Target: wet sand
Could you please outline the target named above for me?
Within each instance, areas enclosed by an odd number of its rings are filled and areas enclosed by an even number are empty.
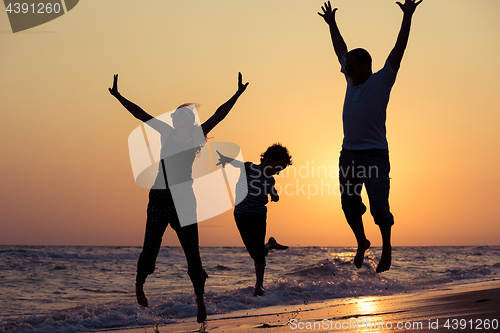
[[[445,290],[423,291],[415,293],[375,297],[365,297],[338,299],[318,303],[288,306],[277,306],[210,316],[205,328],[205,332],[228,332],[237,333],[260,332],[270,333],[279,332],[356,332],[360,331],[375,332],[397,331],[402,332],[493,332],[500,331],[500,281],[479,284],[458,286]],[[125,333],[203,332],[194,318],[186,318],[184,322],[157,327],[111,330],[104,332]]]

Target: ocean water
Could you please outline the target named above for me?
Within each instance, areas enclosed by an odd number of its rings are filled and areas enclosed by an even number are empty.
[[[187,272],[187,266],[181,247],[163,247],[160,252],[155,273],[147,279],[145,290],[151,306],[145,310],[135,302],[135,269],[141,247],[0,246],[0,332],[65,332],[88,332],[116,328],[134,328],[174,323],[196,315],[195,297]],[[285,251],[272,251],[267,260],[265,283],[266,296],[253,298],[254,273],[253,262],[243,247],[204,247],[200,249],[205,269],[210,276],[207,281],[205,299],[209,315],[276,305],[302,304],[337,298],[386,295],[449,287],[454,284],[500,281],[500,246],[468,247],[394,247],[392,269],[380,275],[374,272],[380,256],[380,247],[367,250],[364,267],[356,269],[352,263],[356,248],[326,247],[293,247]]]

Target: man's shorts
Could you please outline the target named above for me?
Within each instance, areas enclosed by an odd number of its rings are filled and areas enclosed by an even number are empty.
[[[382,226],[392,226],[394,223],[394,218],[390,211],[388,199],[389,197],[390,181],[389,174],[390,170],[389,155],[388,150],[380,149],[358,150],[350,150],[342,149],[339,161],[339,178],[342,208],[346,217],[348,220],[360,217],[366,212],[366,206],[362,203],[361,192],[364,183],[368,195],[370,206],[370,211],[377,225]]]

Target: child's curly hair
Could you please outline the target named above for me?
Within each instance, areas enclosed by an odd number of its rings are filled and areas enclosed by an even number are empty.
[[[268,157],[275,160],[282,159],[288,163],[285,165],[292,165],[292,158],[290,154],[289,153],[288,149],[279,143],[276,143],[267,148],[265,152],[261,154],[261,158],[260,161],[262,162]]]

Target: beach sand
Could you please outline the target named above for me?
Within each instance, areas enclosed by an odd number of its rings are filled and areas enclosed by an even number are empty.
[[[375,297],[364,297],[337,299],[319,303],[288,306],[267,307],[262,309],[248,310],[210,316],[205,328],[206,332],[228,332],[237,333],[260,332],[272,333],[277,332],[327,332],[331,331],[354,332],[362,331],[375,332],[397,331],[402,332],[491,332],[500,331],[499,323],[500,319],[500,280],[481,284],[457,286],[444,290],[423,291],[415,293]],[[194,318],[186,318],[184,322],[164,326],[143,328],[113,330],[105,331],[116,333],[200,332],[200,326]]]

